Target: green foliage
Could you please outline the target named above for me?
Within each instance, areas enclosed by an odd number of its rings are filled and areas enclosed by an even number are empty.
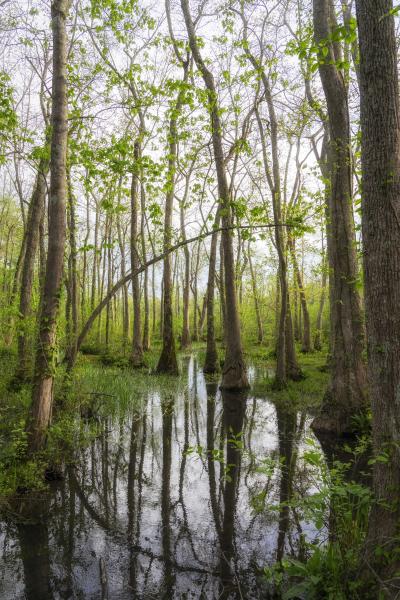
[[[13,107],[13,89],[10,83],[10,77],[5,72],[0,70],[0,165],[5,162],[5,146],[16,128],[18,123],[16,114]]]
[[[365,536],[372,499],[372,493],[368,486],[351,478],[350,474],[352,465],[364,455],[370,439],[362,438],[353,450],[349,449],[349,462],[335,461],[328,467],[325,457],[316,441],[312,439],[307,439],[307,447],[300,458],[304,466],[314,474],[313,479],[316,483],[316,491],[304,497],[293,495],[289,503],[290,508],[297,511],[306,522],[313,524],[315,529],[320,532],[316,541],[306,543],[306,557],[303,562],[290,557],[271,567],[266,567],[264,571],[266,578],[279,590],[283,600],[294,598],[304,598],[312,600],[354,600],[364,598],[363,582],[358,576],[360,564],[361,549]],[[323,543],[323,531],[329,532],[329,539]]]

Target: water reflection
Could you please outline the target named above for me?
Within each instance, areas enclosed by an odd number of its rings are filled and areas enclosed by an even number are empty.
[[[258,599],[267,597],[261,573],[263,567],[288,553],[299,554],[305,538],[312,538],[316,531],[289,505],[293,492],[304,494],[312,492],[315,478],[299,460],[305,435],[312,437],[307,416],[275,407],[267,398],[220,392],[216,381],[206,381],[194,357],[186,362],[187,382],[177,381],[160,386],[155,379],[153,386],[130,412],[102,420],[96,440],[78,453],[74,466],[69,467],[64,480],[54,488],[47,517],[35,525],[16,524],[8,520],[0,524],[0,541],[3,551],[0,561],[0,597],[20,599],[77,598],[81,599],[236,598]],[[253,383],[258,376],[253,368],[250,373]]]

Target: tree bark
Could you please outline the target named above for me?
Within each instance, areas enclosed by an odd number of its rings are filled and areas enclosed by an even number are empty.
[[[368,372],[370,387],[374,454],[385,458],[374,463],[373,471],[373,488],[375,499],[370,516],[367,543],[369,557],[382,579],[399,572],[398,539],[400,520],[400,465],[399,442],[400,407],[399,401],[400,377],[400,126],[398,117],[400,113],[396,37],[394,20],[389,11],[394,7],[391,0],[356,0],[359,29],[360,62],[362,151],[362,227],[364,250],[365,301],[368,348]],[[392,594],[389,586],[385,591],[384,597],[395,597],[399,584],[398,574],[395,579]],[[379,546],[385,549],[380,559],[375,551]]]
[[[51,7],[53,43],[52,110],[51,121],[52,125],[50,163],[49,228],[47,262],[35,365],[35,376],[30,413],[27,425],[28,435],[28,453],[39,451],[44,445],[46,432],[51,418],[53,399],[53,386],[56,355],[56,329],[63,275],[63,266],[66,232],[66,210],[67,190],[66,167],[68,124],[66,55],[67,49],[66,23],[68,6],[67,0],[54,0]]]
[[[336,65],[336,60],[341,57],[337,43],[329,42],[331,31],[331,23],[334,18],[328,0],[313,0],[314,32],[316,45],[320,48],[319,57],[320,64],[319,71],[327,103],[330,137],[329,155],[331,187],[329,201],[329,224],[330,242],[329,246],[331,271],[331,337],[332,341],[331,380],[323,401],[320,415],[313,420],[314,430],[333,432],[339,434],[346,433],[352,426],[352,417],[365,410],[367,401],[366,390],[366,374],[362,356],[365,344],[363,318],[359,293],[357,288],[358,270],[352,204],[352,170],[350,130],[347,91],[343,75]]]

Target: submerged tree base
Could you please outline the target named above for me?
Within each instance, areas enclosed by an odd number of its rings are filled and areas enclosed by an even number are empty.
[[[247,376],[246,367],[242,361],[225,361],[222,374],[222,380],[220,386],[220,390],[233,391],[237,391],[246,390],[250,388]]]
[[[367,422],[367,407],[360,404],[353,403],[344,399],[340,401],[334,394],[330,387],[326,392],[324,396],[319,414],[313,420],[311,426],[314,432],[319,435],[353,436],[359,432],[362,423]]]

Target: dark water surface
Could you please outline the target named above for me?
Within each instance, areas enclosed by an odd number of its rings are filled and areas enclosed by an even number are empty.
[[[42,499],[40,509],[46,516],[30,524],[21,524],[9,519],[0,524],[0,598],[37,600],[58,599],[166,599],[269,598],[262,570],[285,554],[298,556],[306,539],[313,539],[317,531],[292,509],[277,506],[295,494],[305,495],[314,492],[318,477],[301,459],[306,438],[313,438],[307,415],[278,410],[268,398],[220,393],[216,382],[207,383],[193,355],[183,361],[188,383],[175,393],[155,388],[143,398],[143,408],[103,419],[99,425],[99,435],[87,449],[78,452],[75,465],[66,470],[65,479],[56,485],[50,497]],[[251,367],[250,378],[254,384],[262,374]]]

